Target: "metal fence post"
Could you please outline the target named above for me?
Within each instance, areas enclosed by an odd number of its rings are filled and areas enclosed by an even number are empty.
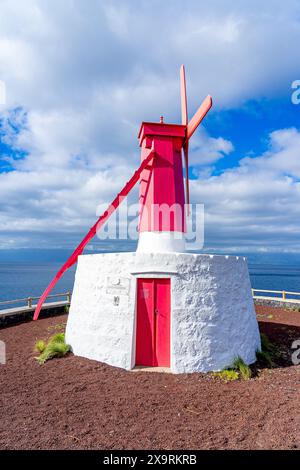
[[[28,297],[27,301],[28,305],[28,308],[32,308],[32,298],[30,297]]]
[[[70,303],[71,301],[71,293],[69,292],[67,292],[67,302]]]
[[[286,292],[284,291],[282,291],[282,299],[285,300],[286,300]]]

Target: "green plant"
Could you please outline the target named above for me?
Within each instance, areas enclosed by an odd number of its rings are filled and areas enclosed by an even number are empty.
[[[45,350],[46,346],[45,342],[43,340],[39,340],[37,341],[36,341],[34,349],[35,351],[41,353]]]
[[[261,351],[266,352],[268,352],[271,358],[278,357],[280,356],[280,351],[277,345],[271,342],[266,334],[262,333],[260,334],[261,342]]]
[[[62,332],[58,332],[60,333],[57,333],[50,338],[50,343],[51,341],[61,343],[65,343],[65,334]]]
[[[217,372],[213,372],[213,376],[217,377],[226,382],[233,381],[237,380],[239,377],[239,373],[231,369],[224,369],[224,370]]]
[[[218,372],[213,372],[213,375],[220,378],[226,382],[232,381],[241,378],[245,380],[251,379],[252,373],[250,368],[239,355],[234,360],[231,366],[229,366]]]
[[[66,355],[70,350],[70,346],[65,343],[65,337],[64,333],[57,333],[50,338],[47,344],[44,349],[38,357],[36,357],[36,358],[39,363],[40,364],[44,364],[46,361],[55,357],[62,357]]]
[[[271,368],[272,368],[274,364],[273,363],[270,353],[267,351],[265,351],[257,349],[256,352],[256,358],[264,363]]]
[[[245,380],[246,380],[250,379],[252,374],[250,368],[239,355],[234,360],[232,365],[231,368],[239,373],[240,376]]]
[[[263,351],[270,351],[272,349],[272,345],[267,335],[263,333],[260,333],[261,345],[262,352]]]

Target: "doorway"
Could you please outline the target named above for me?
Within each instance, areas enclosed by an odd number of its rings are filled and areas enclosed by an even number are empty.
[[[139,278],[137,281],[137,317],[136,340],[136,365],[159,367],[170,367],[170,279],[163,278]]]

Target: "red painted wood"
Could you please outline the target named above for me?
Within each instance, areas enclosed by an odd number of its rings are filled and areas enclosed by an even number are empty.
[[[154,326],[154,283],[152,279],[137,279],[137,320],[136,343],[136,365],[153,366],[154,364]]]
[[[170,279],[137,279],[137,318],[136,341],[136,365],[170,367]]]
[[[187,139],[189,140],[193,134],[212,106],[212,98],[209,94],[202,103],[192,118],[189,122],[187,126]]]
[[[141,159],[143,161],[148,151],[147,145],[154,144],[155,158],[153,162],[151,174],[146,167],[141,176],[139,198],[140,207],[139,222],[139,232],[147,231],[186,232],[186,226],[184,204],[185,200],[184,191],[181,150],[185,136],[185,126],[164,124],[143,123],[140,133],[143,137],[141,143]]]
[[[165,367],[170,367],[170,279],[155,279],[155,307],[156,311],[155,315],[156,321],[156,346],[155,350],[156,354],[156,364],[154,365]]]
[[[188,123],[185,69],[182,64],[180,71],[180,80],[182,125],[164,123],[162,118],[159,123],[147,122],[142,122],[138,137],[141,149],[141,156],[142,162],[149,147],[154,144],[156,157],[151,175],[146,168],[143,173],[140,188],[140,196],[139,231],[153,232],[186,232],[186,224],[184,206],[186,201],[188,215],[190,202],[189,191],[189,160],[188,156],[189,150],[189,140],[212,106],[212,99],[209,94]],[[184,189],[181,151],[183,150],[186,172],[185,195]]]
[[[180,87],[181,101],[181,105],[182,125],[186,126],[188,123],[188,116],[187,101],[186,86],[185,69],[184,65],[181,65],[180,72]]]

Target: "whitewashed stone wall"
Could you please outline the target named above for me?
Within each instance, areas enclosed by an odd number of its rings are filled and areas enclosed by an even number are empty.
[[[135,337],[136,277],[171,277],[171,370],[176,373],[185,372],[219,370],[229,365],[238,354],[248,363],[255,362],[255,350],[260,347],[258,327],[255,315],[246,260],[242,257],[167,253],[163,254],[139,253],[113,253],[109,254],[84,255],[79,257],[73,294],[66,331],[66,340],[72,347],[74,354],[96,360],[127,369],[131,369],[135,362]]]

